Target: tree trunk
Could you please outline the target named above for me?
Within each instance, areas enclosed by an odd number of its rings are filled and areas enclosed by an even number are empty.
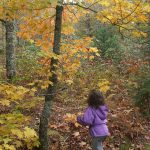
[[[13,77],[15,77],[16,73],[16,69],[15,58],[15,39],[14,30],[14,26],[13,21],[5,21],[6,35],[6,71],[7,79],[10,81],[12,81]]]
[[[45,98],[45,102],[44,106],[40,119],[39,134],[40,146],[40,150],[48,150],[49,145],[48,138],[48,126],[51,110],[50,112],[51,107],[51,103],[53,100],[55,96],[56,91],[57,79],[57,75],[55,74],[56,70],[56,66],[58,62],[58,60],[52,58],[50,67],[50,71],[54,74],[50,78],[49,80],[53,82],[53,86],[51,85],[49,85]],[[60,46],[61,34],[62,16],[63,6],[59,5],[57,5],[56,8],[56,15],[55,26],[54,39],[54,43],[53,52],[58,55],[59,55],[60,51]]]

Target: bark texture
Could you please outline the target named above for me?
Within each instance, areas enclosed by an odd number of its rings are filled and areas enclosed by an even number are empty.
[[[15,56],[15,39],[14,26],[13,21],[5,21],[6,35],[6,72],[7,78],[9,81],[13,81],[11,80],[15,77],[16,73],[16,69]]]
[[[52,78],[51,76],[49,80],[53,82],[53,86],[49,85],[45,98],[45,102],[44,106],[40,119],[39,134],[40,146],[40,150],[48,150],[49,148],[48,132],[48,126],[51,110],[50,112],[52,102],[55,96],[56,91],[57,79],[57,75],[54,73],[53,73]],[[59,55],[60,51],[60,46],[61,34],[62,16],[63,6],[59,5],[57,6],[56,7],[56,14],[55,27],[54,40],[54,44],[53,51],[54,53]],[[50,71],[52,72],[57,72],[56,71],[56,66],[58,62],[58,60],[54,59],[51,60]]]

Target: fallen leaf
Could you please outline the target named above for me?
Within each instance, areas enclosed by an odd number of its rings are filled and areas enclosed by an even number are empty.
[[[84,147],[82,146],[86,145],[86,142],[83,141],[79,143],[80,147]]]
[[[80,133],[78,132],[76,132],[72,134],[76,137],[80,135]]]

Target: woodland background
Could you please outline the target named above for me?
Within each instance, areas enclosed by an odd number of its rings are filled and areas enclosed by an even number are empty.
[[[88,134],[88,129],[80,126],[76,121],[76,116],[85,110],[87,95],[91,89],[98,89],[102,91],[105,96],[106,102],[109,108],[108,124],[111,134],[104,143],[106,150],[150,150],[150,25],[150,1],[134,0],[130,1],[126,0],[97,0],[76,1],[34,0],[30,1],[26,0],[2,0],[0,3],[0,150],[20,150],[37,149],[46,150],[50,149],[55,150],[86,150],[90,149],[90,138]]]

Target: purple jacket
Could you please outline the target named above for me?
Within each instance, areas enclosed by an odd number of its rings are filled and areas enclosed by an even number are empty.
[[[85,112],[83,116],[78,116],[77,118],[77,122],[82,125],[87,126],[89,126],[89,131],[91,136],[94,137],[105,136],[109,135],[108,126],[107,128],[106,122],[107,124],[107,119],[106,119],[107,117],[108,109],[106,105],[102,105],[101,107],[100,105],[98,109],[92,107],[88,107]]]

